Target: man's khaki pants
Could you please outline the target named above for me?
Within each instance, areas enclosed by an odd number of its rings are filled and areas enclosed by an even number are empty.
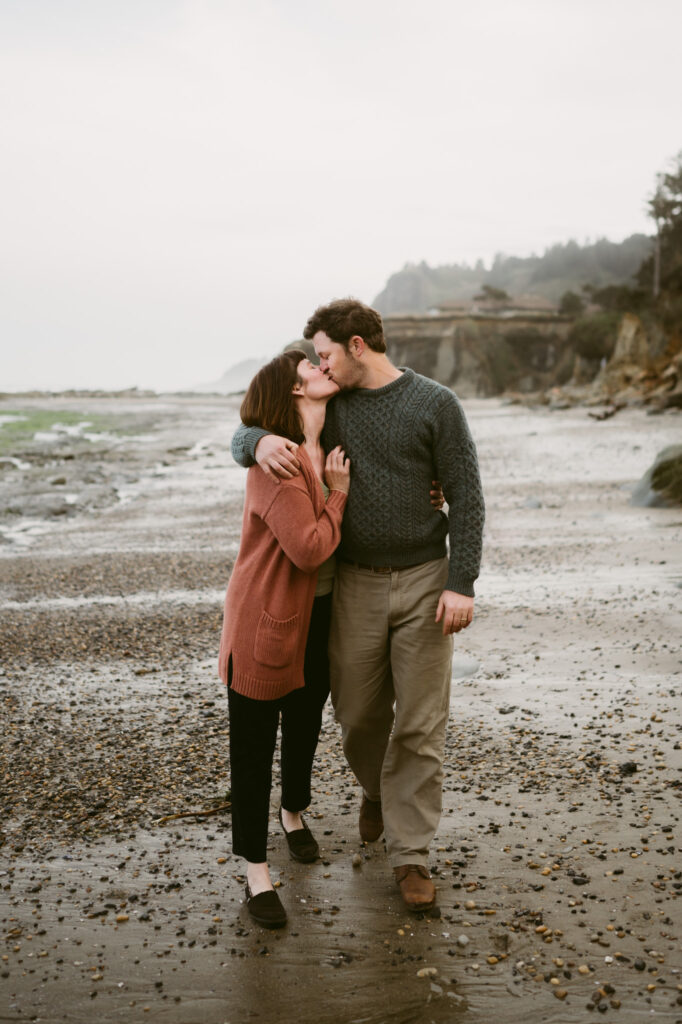
[[[392,866],[410,863],[428,865],[428,848],[438,826],[442,807],[442,766],[450,690],[452,638],[442,636],[442,623],[434,623],[438,601],[447,580],[448,562],[445,558],[385,573],[338,562],[334,591],[330,644],[331,692],[337,720],[341,723],[345,756],[369,800],[381,800],[388,857]]]

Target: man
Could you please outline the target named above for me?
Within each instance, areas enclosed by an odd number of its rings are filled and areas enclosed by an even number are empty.
[[[342,729],[344,753],[363,790],[359,827],[363,841],[374,841],[385,831],[387,853],[406,906],[415,912],[432,908],[436,893],[427,868],[429,846],[438,826],[442,805],[442,766],[449,701],[453,634],[469,626],[474,614],[473,584],[479,573],[484,507],[475,448],[460,404],[452,391],[408,369],[397,369],[388,358],[380,314],[357,300],[344,298],[317,309],[306,325],[304,336],[313,342],[322,369],[342,390],[329,404],[322,440],[327,451],[341,442],[352,464],[352,481],[337,556],[330,643],[332,701]],[[265,472],[286,478],[298,472],[295,443],[242,425],[232,441],[234,459],[246,466],[256,460]],[[449,513],[433,513],[428,496],[434,478],[441,481]],[[446,538],[449,532],[450,552],[446,558]]]

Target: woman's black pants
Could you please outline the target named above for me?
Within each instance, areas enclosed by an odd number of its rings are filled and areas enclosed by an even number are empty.
[[[311,802],[311,771],[321,726],[322,710],[329,694],[329,664],[327,651],[331,608],[331,594],[315,598],[305,652],[304,673],[305,685],[282,698],[269,701],[255,700],[236,693],[228,686],[233,851],[253,864],[267,861],[266,854],[272,769],[278,726],[281,714],[281,806],[290,812],[303,811]]]

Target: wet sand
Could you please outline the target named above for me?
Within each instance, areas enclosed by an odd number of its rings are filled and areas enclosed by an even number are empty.
[[[72,419],[73,432],[38,442],[23,440],[0,467],[0,560],[3,842],[0,852],[2,948],[0,1021],[167,1021],[179,1024],[298,1021],[326,1024],[436,1022],[569,1022],[591,1019],[682,1021],[680,644],[682,510],[633,509],[628,492],[661,449],[680,437],[680,414],[651,417],[632,409],[597,424],[581,409],[552,412],[489,401],[465,403],[479,448],[488,508],[485,554],[474,625],[457,640],[442,819],[430,862],[439,890],[438,911],[414,918],[403,910],[381,844],[361,845],[357,833],[358,788],[344,763],[332,714],[325,719],[309,820],[324,854],[315,866],[290,862],[273,812],[270,862],[291,918],[286,930],[272,934],[253,926],[243,906],[242,864],[230,855],[230,811],[160,822],[167,815],[214,808],[228,801],[226,700],[214,671],[224,589],[238,545],[243,477],[227,451],[239,404],[232,399],[163,397],[2,399],[0,415],[34,410]],[[99,437],[84,438],[78,416],[95,419]]]

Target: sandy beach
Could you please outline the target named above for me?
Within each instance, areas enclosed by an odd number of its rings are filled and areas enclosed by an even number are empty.
[[[226,698],[215,671],[223,594],[238,547],[244,474],[228,453],[238,414],[238,399],[132,395],[113,398],[4,396],[0,402],[0,698],[3,710],[0,875],[2,942],[0,1022],[156,1021],[177,1024],[308,1022],[317,1024],[568,1023],[603,1017],[624,1022],[682,1022],[682,736],[681,699],[682,509],[647,509],[630,506],[630,491],[663,447],[680,440],[682,416],[629,409],[596,423],[583,407],[553,412],[490,399],[464,403],[479,450],[488,514],[475,621],[456,641],[442,821],[430,857],[439,896],[436,911],[415,917],[405,913],[381,843],[362,845],[357,832],[359,789],[343,760],[337,727],[327,707],[309,818],[323,853],[314,866],[290,862],[273,808],[270,863],[291,923],[279,934],[258,929],[244,910],[242,863],[231,856]]]

